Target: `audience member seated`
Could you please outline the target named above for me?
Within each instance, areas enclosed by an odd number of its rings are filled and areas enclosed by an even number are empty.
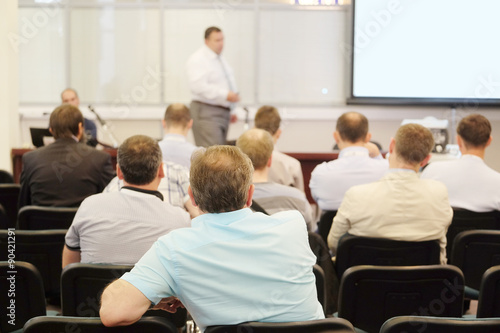
[[[353,186],[369,183],[382,178],[388,169],[388,162],[383,158],[375,144],[369,142],[371,135],[369,132],[368,119],[363,115],[356,112],[349,112],[343,114],[338,118],[335,131],[333,136],[340,150],[338,159],[318,165],[312,172],[309,185],[313,199],[317,202],[319,207],[325,211],[329,210],[334,211],[338,209],[347,190]]]
[[[176,104],[172,104],[167,107],[162,124],[165,132],[165,136],[159,143],[161,149],[163,154],[163,160],[176,163],[188,168],[190,167],[190,161],[193,150],[199,148],[187,141],[187,135],[193,124],[189,109],[183,104],[178,103]]]
[[[33,205],[63,207],[77,207],[87,196],[101,192],[113,177],[115,173],[112,166],[110,155],[81,143],[84,130],[82,113],[77,108],[69,104],[64,104],[53,111],[50,117],[50,130],[56,141],[49,145],[27,153],[23,155],[23,168],[20,178],[21,187],[19,203],[19,208],[28,205]]]
[[[66,235],[63,256],[63,267],[73,262],[119,264],[135,264],[159,237],[166,234],[175,229],[190,226],[190,219],[188,214],[182,209],[163,202],[163,196],[157,189],[160,181],[164,176],[161,151],[156,141],[146,136],[138,135],[129,138],[119,147],[117,155],[118,161],[117,169],[118,177],[123,180],[124,184],[120,191],[97,194],[89,197],[83,201]]]
[[[446,233],[451,221],[453,213],[449,203],[446,187],[438,181],[419,178],[417,173],[420,167],[424,166],[430,158],[430,153],[434,145],[434,140],[431,132],[422,126],[415,124],[408,124],[399,128],[389,147],[389,171],[383,178],[376,182],[368,184],[354,186],[347,191],[335,217],[328,238],[328,246],[335,252],[341,236],[347,233],[357,236],[376,237],[407,241],[416,241],[439,240],[441,248],[441,263],[446,264]]]
[[[445,184],[448,190],[450,203],[452,207],[465,209],[476,212],[500,211],[500,174],[485,164],[484,159],[486,148],[490,145],[492,140],[491,133],[491,125],[487,118],[478,114],[472,114],[462,119],[457,128],[457,135],[456,139],[460,150],[462,154],[461,158],[457,160],[435,162],[428,165],[421,174],[421,178],[437,180]]]
[[[310,248],[304,218],[296,211],[281,212],[270,216],[260,213],[254,213],[249,209],[254,189],[252,182],[253,167],[249,158],[236,146],[215,146],[194,151],[190,173],[191,181],[189,193],[194,203],[199,207],[203,214],[193,220],[192,228],[175,230],[159,239],[134,267],[131,272],[124,275],[105,289],[101,302],[100,317],[105,326],[127,325],[137,321],[153,302],[169,312],[175,312],[178,306],[184,305],[203,332],[207,326],[234,324],[250,321],[275,322],[306,321],[324,318],[322,307],[317,298],[315,280],[312,269],[316,259]]]
[[[253,200],[269,214],[273,214],[281,211],[294,209],[299,211],[303,216],[307,224],[310,231],[314,230],[311,207],[304,193],[298,189],[269,181],[268,177],[270,168],[272,166],[273,146],[273,139],[267,131],[255,128],[244,132],[238,139],[236,144],[251,160],[254,168],[253,181],[255,188]]]
[[[274,149],[272,156],[273,162],[269,172],[269,180],[273,182],[297,188],[303,192],[304,192],[304,183],[302,170],[300,162],[296,159]],[[257,112],[254,119],[255,127],[267,131],[272,135],[275,146],[282,132],[280,126],[281,122],[281,118],[277,109],[272,106],[262,106]]]
[[[198,209],[192,205],[192,204],[187,191],[189,186],[189,170],[181,165],[171,162],[163,162],[164,176],[161,180],[157,190],[163,195],[164,201],[169,203],[174,206],[185,208],[190,213],[191,217],[196,217],[199,213]],[[114,177],[102,192],[106,193],[119,191],[124,185],[124,181],[118,177]]]
[[[97,127],[93,121],[86,118],[84,118],[84,126],[87,144],[95,147],[97,144]],[[61,104],[69,104],[79,108],[80,102],[77,92],[71,88],[66,88],[61,94]]]

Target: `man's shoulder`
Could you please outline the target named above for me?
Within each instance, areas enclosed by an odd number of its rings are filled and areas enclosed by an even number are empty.
[[[272,154],[272,160],[271,169],[274,163],[275,164],[283,164],[281,165],[297,168],[301,168],[301,166],[300,161],[293,157],[281,152],[275,150]]]

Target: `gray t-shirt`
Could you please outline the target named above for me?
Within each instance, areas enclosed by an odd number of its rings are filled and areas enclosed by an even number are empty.
[[[158,238],[177,228],[190,227],[191,223],[189,214],[181,208],[173,206],[163,201],[155,195],[126,188],[123,188],[119,191],[93,195],[84,200],[78,210],[65,238],[66,246],[73,250],[81,250],[81,263],[101,263],[130,265],[136,263]]]

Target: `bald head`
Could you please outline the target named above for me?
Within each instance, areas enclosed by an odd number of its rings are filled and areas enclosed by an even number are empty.
[[[342,140],[346,142],[353,143],[363,142],[367,141],[368,129],[368,122],[367,118],[363,115],[357,112],[348,112],[343,114],[339,117],[337,121],[336,130]]]
[[[246,154],[251,160],[255,170],[259,170],[263,169],[267,166],[272,154],[274,146],[272,137],[269,132],[261,129],[254,128],[247,131],[242,134],[238,139],[235,145],[240,148],[242,152]]]
[[[165,126],[168,128],[173,127],[177,127],[186,128],[190,125],[191,117],[190,112],[187,106],[181,103],[175,103],[168,106],[165,112],[164,118]]]
[[[61,94],[61,100],[62,104],[69,104],[74,106],[78,108],[80,103],[79,98],[77,93],[74,89],[70,88],[66,88]]]

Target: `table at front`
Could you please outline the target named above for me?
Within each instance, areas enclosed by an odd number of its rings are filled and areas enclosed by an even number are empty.
[[[323,162],[330,161],[338,158],[338,151],[334,152],[326,153],[285,153],[288,155],[295,158],[300,161],[302,168],[306,195],[310,203],[315,203],[310,194],[309,184],[311,173],[315,167],[317,165]],[[11,154],[13,166],[13,174],[15,182],[19,184],[22,168],[22,156],[27,152],[31,151],[33,149],[12,149]],[[113,166],[116,170],[116,161],[117,149],[104,149],[103,151],[108,152],[111,156]]]

